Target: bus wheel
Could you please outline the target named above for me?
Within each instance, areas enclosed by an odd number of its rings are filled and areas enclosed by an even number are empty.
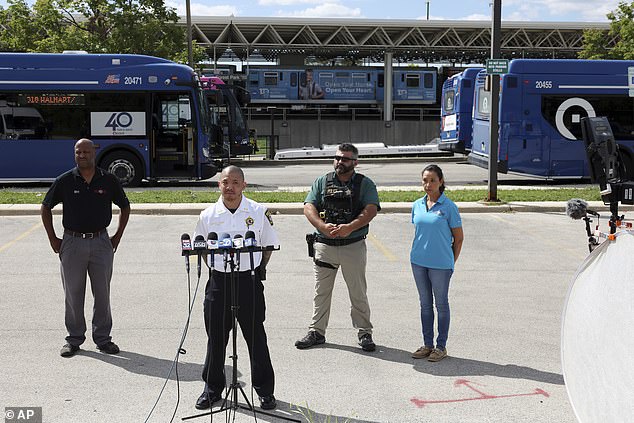
[[[143,171],[139,160],[131,153],[127,151],[118,151],[108,154],[101,162],[101,167],[113,174],[119,179],[123,186],[134,187],[139,186],[143,177]]]

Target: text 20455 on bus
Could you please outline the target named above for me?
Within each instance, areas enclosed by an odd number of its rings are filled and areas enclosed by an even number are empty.
[[[73,146],[78,138],[91,138],[97,147],[97,165],[115,174],[126,186],[137,186],[142,180],[181,179],[208,179],[218,171],[222,157],[214,156],[215,144],[221,141],[221,130],[212,125],[208,106],[197,76],[191,68],[159,58],[139,55],[48,54],[2,53],[0,57],[0,180],[43,181],[51,180],[74,165]]]

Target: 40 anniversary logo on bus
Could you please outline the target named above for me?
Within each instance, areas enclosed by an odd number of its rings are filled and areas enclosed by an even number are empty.
[[[122,111],[118,112],[91,112],[91,136],[117,136],[140,135],[146,135],[146,121],[144,112],[133,112]]]

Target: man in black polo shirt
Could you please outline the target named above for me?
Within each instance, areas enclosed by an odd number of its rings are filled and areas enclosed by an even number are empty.
[[[92,337],[99,350],[112,355],[119,352],[118,346],[112,342],[110,334],[112,323],[110,304],[110,283],[112,274],[114,253],[118,246],[128,221],[130,212],[130,204],[118,179],[113,175],[97,167],[95,163],[95,147],[91,140],[83,138],[75,144],[74,155],[77,166],[59,176],[48,191],[41,207],[41,217],[53,251],[59,254],[61,265],[61,274],[65,297],[65,322],[68,333],[67,342],[60,351],[61,357],[71,357],[80,349],[80,345],[85,341],[86,324],[84,316],[84,303],[86,288],[86,273],[90,276],[94,302],[92,325]],[[58,238],[53,227],[52,210],[58,203],[63,203],[63,217],[62,222],[64,229],[63,239]],[[110,238],[106,229],[110,225],[112,218],[112,202],[121,209],[116,233]]]

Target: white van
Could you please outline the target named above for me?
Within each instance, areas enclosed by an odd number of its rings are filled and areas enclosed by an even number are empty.
[[[0,102],[0,139],[11,139],[40,138],[44,138],[45,132],[45,127],[43,118],[37,109],[30,107],[17,107],[9,106],[4,102]]]

